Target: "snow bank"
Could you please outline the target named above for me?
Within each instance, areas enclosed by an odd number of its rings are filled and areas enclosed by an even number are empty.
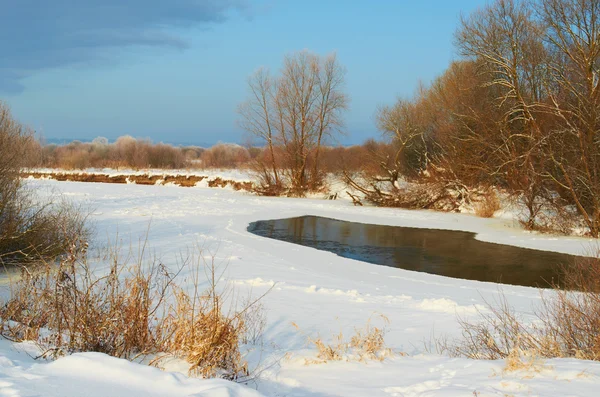
[[[125,244],[145,239],[149,224],[148,247],[160,254],[161,263],[176,266],[176,257],[190,247],[200,245],[225,271],[220,285],[234,288],[237,296],[269,294],[262,300],[267,318],[263,345],[247,346],[250,370],[258,369],[260,377],[253,385],[264,395],[325,397],[338,396],[549,396],[595,396],[600,385],[600,363],[575,360],[546,360],[528,370],[506,373],[503,362],[479,361],[441,357],[427,353],[423,342],[440,335],[459,336],[457,315],[467,318],[484,309],[485,304],[499,299],[499,284],[449,278],[360,262],[313,249],[253,235],[246,231],[248,224],[258,220],[314,215],[357,222],[475,232],[479,240],[574,254],[586,254],[598,247],[595,240],[541,235],[522,231],[508,219],[483,219],[468,215],[353,206],[346,201],[257,197],[246,193],[217,189],[184,189],[176,187],[80,183],[81,182],[29,181],[34,186],[55,188],[92,208],[99,244],[118,234]],[[15,352],[15,345],[3,341],[0,345],[0,395],[26,396],[137,395],[257,396],[253,390],[223,381],[188,379],[181,374],[168,373],[96,354],[80,354],[50,363],[35,363],[26,355]],[[320,336],[327,342],[340,332],[349,337],[356,328],[362,328],[374,313],[384,314],[390,321],[385,342],[396,351],[410,354],[381,362],[360,363],[340,362],[306,366],[305,357],[315,357],[316,351],[306,344],[306,335]],[[504,297],[525,319],[531,319],[533,310],[540,300],[538,291],[528,287],[501,286]],[[302,332],[291,325],[297,323]]]
[[[49,363],[35,361],[22,352],[17,350],[6,341],[1,341],[0,346],[0,396],[95,397],[113,396],[118,397],[179,396],[216,397],[260,397],[260,393],[242,385],[223,380],[215,380],[193,379],[179,373],[164,372],[159,369],[96,353],[81,353],[59,359]]]

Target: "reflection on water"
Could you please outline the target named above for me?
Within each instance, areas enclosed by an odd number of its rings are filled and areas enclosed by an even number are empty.
[[[248,231],[258,235],[332,252],[340,256],[377,264],[457,278],[527,286],[548,287],[550,282],[556,282],[560,266],[569,265],[575,257],[569,255],[483,242],[474,239],[475,234],[466,232],[411,228],[354,223],[312,216],[254,222],[248,226]]]

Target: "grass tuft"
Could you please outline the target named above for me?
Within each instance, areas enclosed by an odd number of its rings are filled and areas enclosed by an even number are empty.
[[[326,342],[319,336],[314,337],[305,334],[308,343],[315,346],[317,350],[317,360],[306,360],[306,364],[314,364],[325,363],[329,361],[358,361],[363,362],[371,360],[383,361],[385,358],[393,356],[394,352],[390,348],[386,347],[385,340],[385,335],[389,320],[385,315],[378,315],[377,318],[381,319],[383,324],[379,327],[373,325],[373,315],[369,318],[366,324],[363,328],[355,328],[355,333],[351,336],[349,340],[345,338],[343,332],[333,335],[331,342]],[[302,332],[300,328],[296,323],[291,323],[295,328]]]
[[[495,191],[489,190],[482,195],[481,200],[477,202],[474,206],[475,213],[478,217],[487,218],[492,218],[496,212],[501,209],[500,201]]]
[[[142,247],[137,259],[122,259],[119,255],[120,249],[109,249],[108,259],[109,267],[106,273],[98,276],[92,271],[85,252],[76,251],[77,244],[73,244],[73,251],[57,264],[44,262],[34,270],[23,269],[20,279],[12,285],[10,298],[0,306],[0,334],[14,342],[35,341],[43,352],[42,357],[51,359],[78,352],[99,352],[120,358],[133,359],[148,357],[150,362],[158,366],[163,359],[174,356],[190,363],[190,374],[208,377],[220,377],[228,379],[239,379],[250,375],[240,349],[240,343],[251,338],[258,339],[263,329],[255,328],[264,322],[258,299],[246,302],[240,307],[224,307],[224,302],[229,296],[226,290],[219,290],[214,259],[207,263],[201,251],[196,256],[201,259],[186,258],[175,273],[155,259],[147,258]],[[191,292],[179,285],[181,272],[192,275]],[[202,289],[203,282],[209,286]]]

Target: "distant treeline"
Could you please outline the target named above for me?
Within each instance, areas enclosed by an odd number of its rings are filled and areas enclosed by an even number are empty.
[[[136,169],[157,168],[162,169],[207,168],[239,169],[252,168],[252,163],[264,155],[265,148],[227,143],[219,143],[209,148],[194,146],[178,146],[162,143],[154,143],[148,139],[123,136],[111,143],[107,138],[99,137],[90,142],[75,141],[61,145],[44,143],[39,140],[31,140],[27,143],[29,147],[26,153],[26,165],[31,168],[39,167],[63,169],[107,168],[131,168]],[[323,167],[328,172],[338,172],[344,167],[355,170],[359,169],[368,156],[369,147],[380,144],[370,141],[365,144],[347,147],[322,147]]]
[[[249,150],[238,145],[230,144],[219,144],[209,149],[193,146],[181,147],[163,143],[153,143],[150,139],[136,138],[129,136],[122,136],[112,143],[103,137],[99,137],[90,142],[74,141],[64,145],[47,144],[37,141],[31,143],[32,147],[29,151],[31,157],[28,162],[29,167],[42,167],[68,169],[103,168],[120,168],[125,167],[137,169],[148,168],[161,168],[174,169],[198,166],[203,167],[237,167],[247,162],[250,158]]]

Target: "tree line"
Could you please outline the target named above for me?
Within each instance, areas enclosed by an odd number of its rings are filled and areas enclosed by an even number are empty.
[[[450,64],[446,71],[428,86],[419,88],[412,99],[402,99],[377,111],[378,126],[396,149],[391,153],[373,153],[379,157],[380,170],[365,183],[357,183],[352,177],[347,178],[371,201],[380,205],[429,205],[448,192],[448,187],[466,192],[480,186],[497,186],[505,189],[524,204],[528,212],[524,225],[534,229],[541,213],[552,213],[559,217],[571,209],[579,215],[592,236],[598,237],[600,230],[600,83],[599,66],[600,44],[600,0],[540,0],[532,1],[498,0],[461,19],[454,39],[459,58]],[[430,194],[427,200],[408,201],[410,194],[397,183],[402,178],[418,182],[430,190],[420,191],[421,197]]]
[[[22,166],[28,168],[83,169],[90,168],[173,169],[205,169],[209,168],[253,170],[258,159],[262,159],[270,152],[268,147],[259,145],[242,145],[230,143],[219,143],[207,148],[196,146],[177,146],[165,143],[154,143],[148,138],[137,138],[127,135],[119,137],[113,143],[103,137],[98,137],[90,142],[73,141],[65,144],[47,144],[33,136],[21,143],[22,147],[20,152]],[[355,170],[359,170],[375,141],[371,140],[362,145],[340,146],[320,145],[319,171],[323,174],[330,173],[341,173],[342,166]],[[273,150],[279,151],[279,147]]]
[[[498,0],[461,19],[454,38],[458,59],[450,64],[446,71],[428,86],[420,86],[413,98],[400,100],[377,111],[377,124],[386,139],[384,143],[369,142],[363,146],[372,149],[362,165],[369,172],[344,172],[348,184],[363,193],[365,199],[377,205],[448,209],[446,198],[468,200],[473,189],[493,186],[505,189],[524,204],[528,212],[524,223],[527,228],[536,228],[540,213],[566,215],[572,207],[584,221],[592,236],[598,237],[600,230],[600,100],[599,86],[600,22],[600,0]],[[333,137],[343,126],[343,113],[350,101],[344,90],[344,70],[333,55],[323,58],[305,51],[286,57],[280,73],[274,76],[262,68],[249,78],[249,99],[240,106],[241,125],[268,147],[255,164],[265,194],[301,195],[319,188],[324,178],[319,165],[323,142]],[[406,181],[417,183],[407,190]]]

